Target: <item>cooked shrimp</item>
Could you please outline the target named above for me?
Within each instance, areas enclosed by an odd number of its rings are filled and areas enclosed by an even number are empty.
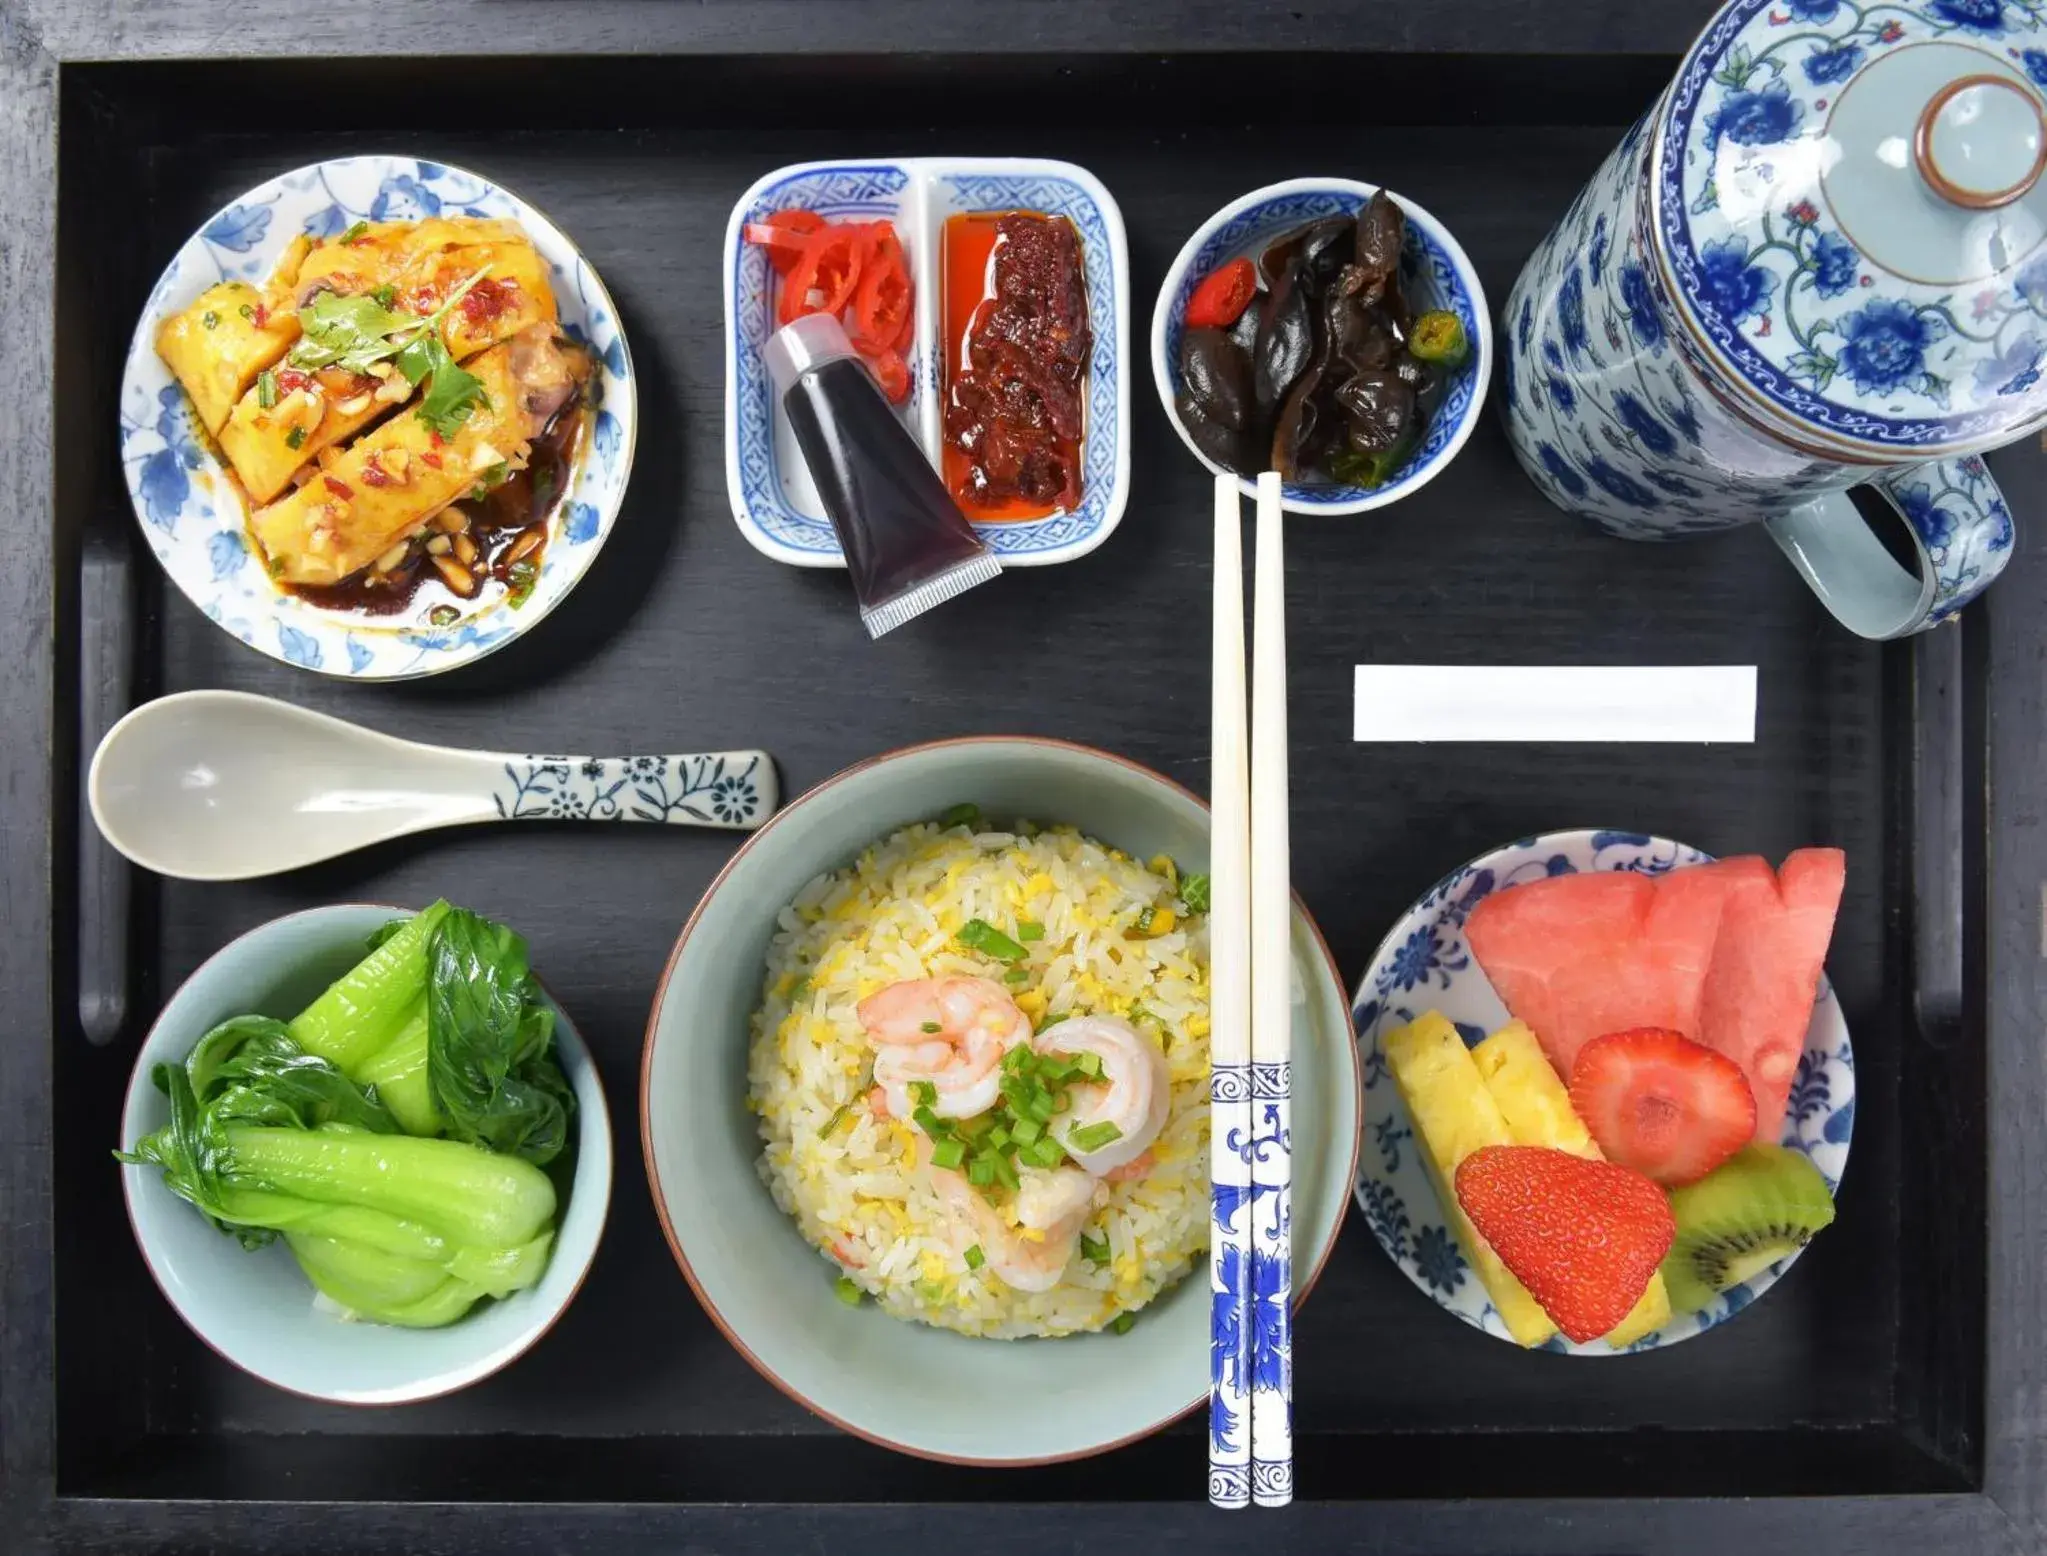
[[[1157,1163],[1153,1150],[1147,1149],[1128,1162],[1105,1171],[1101,1174],[1103,1182],[1119,1183],[1141,1179],[1147,1175]]]
[[[877,1051],[873,1074],[894,1117],[909,1117],[916,1106],[909,1093],[912,1083],[928,1082],[938,1093],[931,1109],[940,1117],[969,1118],[994,1106],[1000,1094],[1001,1060],[1007,1051],[1030,1040],[1031,1024],[1002,986],[986,979],[955,977],[898,982],[861,1001],[856,1013]]]
[[[1067,1054],[1093,1053],[1101,1060],[1102,1080],[1072,1084],[1072,1107],[1053,1124],[1060,1143],[1079,1165],[1098,1177],[1132,1163],[1146,1152],[1166,1122],[1171,1102],[1168,1066],[1161,1049],[1129,1023],[1113,1016],[1086,1016],[1056,1024],[1034,1039],[1037,1051]],[[1076,1147],[1072,1133],[1105,1123],[1115,1125],[1116,1136],[1092,1151]]]
[[[957,1172],[932,1168],[929,1179],[957,1216],[963,1245],[978,1245],[987,1268],[1015,1290],[1044,1292],[1058,1285],[1077,1247],[1079,1235],[1096,1201],[1096,1183],[1085,1173],[1067,1166],[1049,1171],[1024,1169],[1013,1201],[1018,1225],[1012,1229],[982,1193]]]

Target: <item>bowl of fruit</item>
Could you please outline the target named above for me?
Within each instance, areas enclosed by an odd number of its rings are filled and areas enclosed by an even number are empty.
[[[1431,888],[1382,942],[1353,1002],[1367,1088],[1356,1198],[1380,1245],[1419,1288],[1474,1327],[1523,1347],[1595,1355],[1661,1348],[1722,1323],[1767,1291],[1832,1218],[1854,1123],[1854,1063],[1846,1022],[1822,968],[1846,874],[1838,849],[1799,849],[1775,871],[1759,856],[1719,860],[1681,843],[1637,833],[1574,830],[1520,841],[1476,858]]]

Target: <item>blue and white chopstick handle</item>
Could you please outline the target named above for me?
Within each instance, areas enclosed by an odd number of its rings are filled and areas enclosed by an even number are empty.
[[[1250,890],[1252,1118],[1246,1145],[1252,1181],[1252,1492],[1256,1505],[1285,1506],[1293,1499],[1290,1113],[1292,946],[1281,481],[1276,472],[1259,475],[1254,560],[1250,743]]]
[[[1218,476],[1215,485],[1215,555],[1213,612],[1210,897],[1211,1072],[1210,1085],[1211,1226],[1211,1388],[1209,1434],[1209,1499],[1217,1507],[1240,1508],[1250,1504],[1252,1419],[1250,1405],[1251,1281],[1251,1090],[1250,801],[1247,766],[1248,717],[1239,496],[1233,477]]]
[[[1252,1288],[1252,1192],[1249,1142],[1251,1067],[1247,1062],[1216,1062],[1211,1069],[1211,1389],[1209,1419],[1209,1501],[1220,1508],[1242,1508],[1250,1503],[1253,1425],[1250,1396]]]
[[[1290,1064],[1253,1062],[1251,1156],[1255,1159],[1251,1214],[1252,1331],[1251,1340],[1252,1414],[1252,1495],[1259,1506],[1285,1506],[1293,1497],[1291,1212]]]

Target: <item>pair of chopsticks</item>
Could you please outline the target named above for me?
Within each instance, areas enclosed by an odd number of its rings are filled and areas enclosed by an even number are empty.
[[[1240,503],[1236,478],[1218,476],[1215,491],[1211,899],[1211,1367],[1209,1500],[1218,1507],[1283,1506],[1292,1500],[1293,1458],[1291,1419],[1290,896],[1281,477],[1268,472],[1258,477],[1251,699],[1247,722]]]

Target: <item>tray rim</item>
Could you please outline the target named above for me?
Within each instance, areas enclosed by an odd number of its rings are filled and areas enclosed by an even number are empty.
[[[2047,1525],[2047,1287],[2034,1274],[2047,1259],[2047,1195],[2023,1121],[2047,1111],[2047,995],[2039,972],[2041,884],[2047,877],[2047,836],[2024,824],[2047,813],[2047,690],[2040,684],[2037,622],[2047,618],[2047,573],[2019,571],[1963,626],[1912,649],[1922,670],[1933,654],[1966,656],[1983,699],[1982,775],[1993,807],[1969,843],[1988,864],[1982,892],[1984,1040],[1999,1105],[1986,1133],[1990,1248],[1982,1492],[1910,1496],[1373,1503],[1374,1549],[1723,1551],[1732,1539],[1760,1551],[2038,1549]],[[79,559],[54,526],[58,458],[89,457],[90,444],[54,404],[54,391],[13,395],[15,436],[0,459],[0,524],[17,544],[0,580],[0,720],[43,738],[0,741],[0,858],[9,933],[0,936],[0,993],[15,1011],[41,1012],[51,1040],[0,1043],[0,1380],[0,1548],[23,1551],[181,1546],[264,1550],[336,1539],[332,1504],[101,1499],[61,1495],[55,1479],[50,1104],[55,1031],[52,909],[58,812],[54,776],[76,758],[73,702],[58,693],[58,632],[71,590],[57,579]],[[360,0],[257,0],[224,54],[213,7],[187,0],[132,14],[120,0],[17,0],[0,19],[0,210],[11,244],[0,269],[0,354],[24,381],[54,386],[58,94],[66,71],[95,62],[320,55],[372,9]],[[447,1552],[498,1551],[523,1535],[574,1553],[693,1540],[776,1550],[850,1534],[844,1512],[829,1506],[359,1503],[347,1539],[365,1549],[433,1543]],[[595,0],[487,33],[480,52],[704,53],[741,48],[827,52],[857,41],[854,24],[813,0],[791,0],[796,41],[750,18],[747,4],[667,9]],[[1591,4],[1544,35],[1531,8],[1483,0],[1505,52],[1675,52],[1697,23],[1643,11],[1623,30]],[[1262,40],[1242,17],[1199,34],[1211,45],[1462,51],[1474,19],[1447,6],[1388,40],[1365,6],[1309,37],[1283,28]],[[1043,1535],[1143,1538],[1157,1531],[1158,1509],[1139,1504],[1028,1505],[1010,1544],[1040,1546]],[[998,27],[952,0],[892,0],[901,16],[918,18],[919,48],[978,52],[1011,41],[1044,48],[1026,17]],[[1072,30],[1066,47],[1131,52],[1183,48],[1192,0],[1128,25],[1106,11]],[[878,1543],[932,1530],[985,1535],[994,1504],[947,1508],[896,1504],[858,1508],[858,1537]],[[1364,1520],[1354,1503],[1298,1506],[1286,1532],[1317,1549],[1356,1543]],[[1229,1521],[1202,1520],[1194,1497],[1180,1542],[1195,1550],[1242,1544]],[[426,28],[430,0],[386,0],[375,14]]]

